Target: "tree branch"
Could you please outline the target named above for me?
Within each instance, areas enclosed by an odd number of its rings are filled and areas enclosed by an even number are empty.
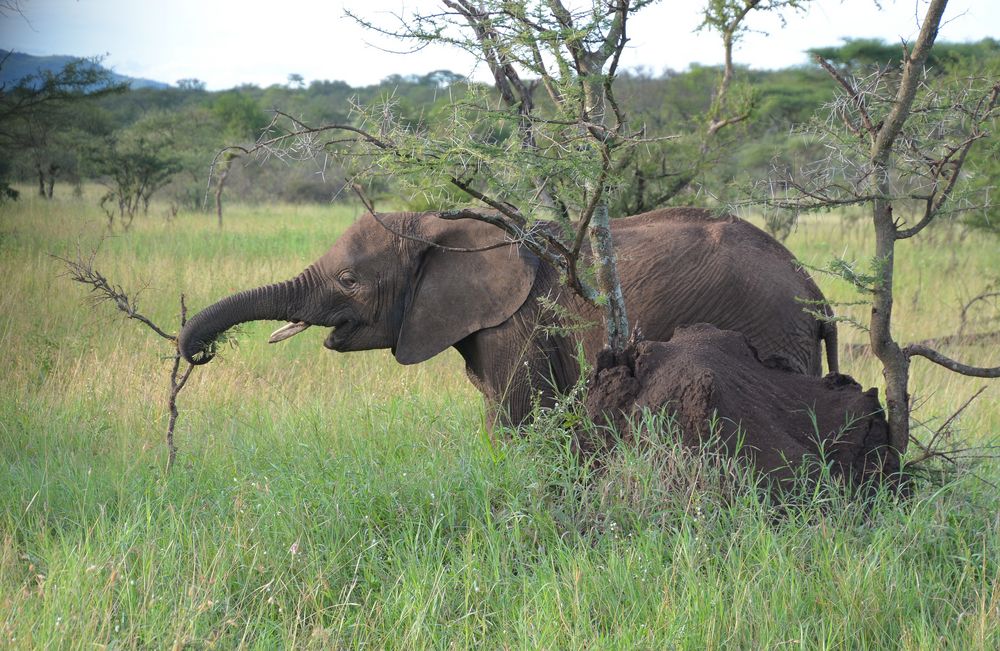
[[[964,364],[950,358],[928,347],[918,344],[911,344],[903,348],[903,353],[909,358],[916,356],[924,357],[937,364],[962,375],[987,378],[1000,378],[1000,367],[975,367]]]
[[[955,345],[962,346],[980,346],[990,344],[1000,344],[1000,331],[965,334],[955,334],[921,340],[909,345],[914,346],[922,346],[930,348]],[[847,353],[857,355],[866,355],[872,352],[869,343],[846,343],[842,345]]]
[[[179,351],[175,351],[170,378],[170,391],[168,399],[168,408],[169,416],[166,437],[168,453],[167,471],[171,469],[176,459],[177,449],[174,439],[174,433],[179,413],[177,405],[177,397],[186,384],[194,369],[194,365],[188,364],[183,374],[178,375],[181,358]],[[187,319],[187,311],[184,293],[180,295],[181,314],[180,324],[183,329]]]
[[[443,245],[416,235],[404,233],[394,228],[386,222],[382,218],[375,209],[374,205],[365,195],[362,188],[356,183],[348,182],[367,210],[382,228],[402,239],[418,242],[440,250],[459,253],[470,253],[483,252],[513,245],[513,241],[503,241],[485,246],[473,248],[455,247]],[[485,222],[477,212],[476,217]]]
[[[951,195],[958,180],[968,154],[975,142],[987,136],[987,133],[979,128],[991,115],[1000,100],[1000,82],[996,82],[992,87],[987,96],[981,99],[971,116],[974,122],[972,133],[964,141],[950,149],[949,153],[932,164],[932,180],[935,186],[947,168],[951,173],[946,175],[947,181],[945,187],[938,192],[933,192],[926,200],[925,212],[920,221],[912,227],[905,229],[897,229],[895,239],[906,239],[914,236],[924,229],[938,214],[945,203]]]
[[[885,165],[894,143],[909,115],[919,82],[919,77],[931,49],[937,36],[939,25],[948,0],[931,0],[913,50],[906,56],[900,81],[892,108],[879,129],[872,145],[871,157],[877,168]]]

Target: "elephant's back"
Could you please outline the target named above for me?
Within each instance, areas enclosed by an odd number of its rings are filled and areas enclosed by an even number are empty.
[[[822,293],[786,248],[754,225],[731,215],[718,216],[706,210],[694,208],[670,208],[613,221],[623,289],[630,307],[630,318],[639,325],[647,339],[660,340],[668,338],[676,327],[701,322],[745,333],[763,357],[794,355],[793,365],[804,371],[813,367],[818,356],[819,322],[803,311],[804,301],[822,301]]]
[[[651,278],[666,266],[673,270],[670,275],[674,279],[726,272],[735,280],[755,275],[770,276],[772,282],[787,281],[793,288],[807,288],[817,294],[819,290],[788,249],[761,229],[742,219],[731,215],[719,215],[701,208],[680,207],[663,209],[612,221],[612,229],[622,266],[633,268],[636,274],[644,273]]]
[[[745,220],[730,214],[719,214],[706,209],[690,207],[674,207],[660,209],[612,221],[612,230],[617,242],[627,246],[633,243],[647,246],[651,241],[670,240],[664,243],[672,249],[684,249],[701,246],[722,248],[734,255],[746,253],[753,255],[765,254],[781,260],[793,261],[794,257],[788,249],[764,231]]]

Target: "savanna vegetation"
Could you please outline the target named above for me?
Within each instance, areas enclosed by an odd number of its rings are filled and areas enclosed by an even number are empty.
[[[530,85],[508,70],[496,88],[471,85],[447,70],[361,88],[289,74],[288,85],[209,92],[194,78],[170,88],[126,88],[91,60],[26,75],[0,88],[0,342],[0,644],[17,647],[587,648],[1000,647],[999,386],[911,357],[913,343],[986,365],[998,364],[998,218],[987,199],[996,185],[1000,44],[937,44],[921,65],[901,65],[898,47],[859,40],[816,51],[821,65],[766,72],[728,67],[657,73],[618,71],[611,96],[585,66],[541,80],[566,82],[530,111]],[[229,293],[289,277],[324,251],[372,199],[381,207],[436,208],[469,201],[458,189],[504,212],[506,190],[528,191],[554,217],[630,214],[673,203],[736,209],[777,236],[813,273],[840,320],[841,368],[866,386],[896,386],[890,413],[908,469],[905,496],[884,491],[861,503],[834,482],[804,485],[780,504],[745,468],[709,452],[679,448],[670,413],[648,414],[643,436],[591,460],[573,453],[572,428],[589,426],[571,399],[541,412],[523,432],[488,434],[482,405],[453,350],[414,367],[400,367],[386,351],[328,354],[315,330],[274,348],[265,344],[267,324],[250,324],[229,338],[214,365],[194,369],[180,397],[177,425],[165,409],[175,349],[69,278],[64,259],[88,259],[158,324],[176,333],[183,301],[194,311]],[[330,148],[307,124],[392,136],[376,174],[371,152]],[[705,25],[733,44],[741,12],[761,3],[710,2]],[[540,34],[565,33],[574,65],[604,56],[557,12]],[[508,34],[520,48],[537,23],[508,11]],[[907,357],[899,383],[886,375],[885,348]],[[910,83],[914,110],[898,119],[895,89]],[[446,180],[438,186],[408,177],[416,162]],[[516,162],[559,159],[561,178]],[[163,440],[168,421],[180,453],[175,460]],[[443,134],[455,149],[418,149]],[[606,45],[625,46],[608,17]],[[363,180],[357,198],[345,190],[345,178]],[[976,96],[950,91],[973,77]],[[803,171],[819,175],[819,190],[801,180]],[[494,41],[480,35],[465,44],[472,50]],[[472,28],[495,28],[472,13]],[[261,165],[275,155],[294,165]],[[595,305],[611,295],[599,282]]]
[[[73,257],[79,244],[87,252],[105,236],[105,217],[96,204],[102,189],[85,185],[83,198],[31,196],[0,207],[0,269],[7,280],[0,311],[4,373],[0,382],[0,639],[11,648],[143,647],[466,648],[774,648],[995,648],[1000,641],[1000,468],[990,460],[942,475],[925,471],[907,502],[882,497],[867,507],[819,491],[778,513],[736,468],[671,447],[669,426],[648,445],[619,448],[601,470],[586,467],[570,452],[565,412],[540,421],[522,437],[492,442],[483,429],[483,406],[452,351],[413,368],[399,366],[387,351],[338,355],[321,348],[322,333],[306,333],[278,346],[266,345],[268,323],[247,326],[218,360],[193,374],[181,398],[178,463],[166,474],[164,438],[169,347],[145,329],[116,317],[113,305],[91,306],[52,254]],[[362,209],[357,205],[233,205],[222,233],[203,213],[183,211],[167,221],[167,203],[154,201],[149,217],[102,243],[94,265],[138,296],[140,310],[161,324],[177,323],[180,291],[194,309],[236,289],[289,276],[319,254]],[[989,235],[944,225],[900,252],[898,314],[902,337],[917,340],[955,332],[969,288],[953,278],[981,279],[996,273],[996,241]],[[871,256],[869,229],[847,213],[805,217],[787,243],[806,264],[821,264],[835,253]],[[930,364],[914,365],[915,419],[933,430],[988,381],[964,378]],[[994,383],[951,424],[960,447],[990,445],[1000,433],[999,390]],[[843,368],[869,387],[881,381],[877,362],[854,349],[866,335],[843,328]],[[854,297],[853,287],[821,274],[822,291],[837,301]],[[994,344],[947,349],[985,359]],[[970,320],[996,316],[981,304]]]

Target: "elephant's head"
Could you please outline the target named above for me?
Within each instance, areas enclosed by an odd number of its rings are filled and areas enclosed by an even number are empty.
[[[332,328],[323,345],[340,352],[390,347],[399,363],[410,364],[428,359],[476,331],[497,326],[512,316],[529,297],[537,268],[538,260],[517,245],[505,243],[502,230],[474,219],[444,220],[431,213],[373,215],[367,214],[354,223],[325,255],[290,280],[234,294],[208,307],[189,320],[179,335],[178,346],[183,357],[192,364],[203,364],[212,358],[211,346],[220,333],[237,324],[254,320],[277,320],[290,322],[272,334],[271,342],[283,340],[313,325]],[[470,253],[454,249],[484,249]]]

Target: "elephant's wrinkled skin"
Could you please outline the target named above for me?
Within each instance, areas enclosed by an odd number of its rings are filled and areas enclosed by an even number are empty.
[[[231,295],[194,316],[179,335],[179,350],[190,363],[204,363],[212,357],[206,349],[222,331],[242,322],[269,319],[300,323],[274,338],[290,336],[307,324],[332,328],[323,345],[336,352],[389,348],[401,364],[422,362],[453,345],[463,357],[470,379],[486,396],[493,417],[507,424],[523,423],[539,393],[543,406],[576,381],[580,372],[575,357],[578,341],[591,361],[604,343],[602,314],[559,285],[558,274],[520,245],[509,243],[484,251],[458,252],[436,247],[477,248],[505,242],[502,230],[472,219],[444,220],[429,212],[379,215],[387,230],[368,213],[351,226],[326,254],[291,280]],[[836,330],[803,310],[806,306],[821,310],[822,293],[783,246],[754,226],[735,217],[715,217],[701,209],[681,208],[656,211],[611,222],[629,317],[648,340],[668,340],[676,326],[703,322],[744,333],[765,362],[809,375],[821,375],[821,341],[825,341],[830,369],[836,371]],[[579,315],[589,327],[557,333],[546,326],[567,325],[551,306],[553,301],[569,313]]]

